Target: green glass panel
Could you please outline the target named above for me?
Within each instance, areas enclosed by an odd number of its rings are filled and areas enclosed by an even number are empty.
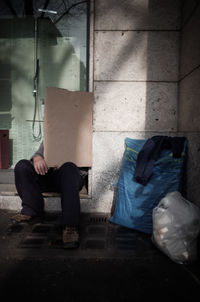
[[[42,105],[45,101],[45,95],[46,87],[54,87],[63,88],[71,90],[86,90],[87,85],[86,81],[87,77],[86,63],[87,27],[87,16],[86,5],[80,10],[75,10],[69,15],[63,16],[57,23],[53,23],[50,18],[45,15],[41,18],[37,18],[32,16],[5,18],[0,19],[0,90],[1,94],[0,101],[0,129],[9,129],[10,143],[10,162],[13,167],[20,159],[24,158],[29,159],[41,143],[42,137],[36,141],[33,136],[33,121],[35,109],[35,99],[33,93],[34,88],[35,64],[37,58],[39,63],[37,102],[37,107],[34,128],[34,133],[37,137],[41,128],[41,135],[43,132],[43,126]],[[36,28],[38,36],[36,40],[35,33]]]

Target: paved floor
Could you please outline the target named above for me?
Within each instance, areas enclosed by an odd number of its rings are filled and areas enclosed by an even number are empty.
[[[0,211],[0,298],[33,301],[43,300],[51,298],[57,301],[93,301],[97,302],[118,301],[146,301],[150,299],[157,301],[197,301],[200,293],[200,261],[187,265],[180,265],[173,262],[154,246],[149,235],[117,226],[109,223],[107,215],[83,215],[81,227],[81,243],[79,249],[73,250],[66,250],[62,249],[60,221],[58,214],[47,215],[43,223],[12,225],[9,218],[13,213],[6,211]]]

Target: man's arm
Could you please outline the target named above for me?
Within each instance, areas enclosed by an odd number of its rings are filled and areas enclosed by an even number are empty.
[[[31,162],[35,156],[40,155],[43,159],[44,157],[44,147],[43,142],[42,142],[39,147],[39,149],[35,152],[31,158]]]
[[[44,175],[48,172],[48,167],[44,159],[44,150],[43,141],[40,145],[39,149],[34,153],[31,159],[32,163],[33,161],[34,168],[37,174]]]

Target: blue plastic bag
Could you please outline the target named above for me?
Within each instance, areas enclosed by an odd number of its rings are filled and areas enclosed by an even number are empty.
[[[111,222],[147,233],[152,233],[152,216],[153,208],[157,206],[160,201],[167,193],[181,190],[181,185],[183,173],[184,161],[186,156],[185,152],[187,143],[187,139],[185,142],[184,149],[180,158],[174,158],[171,149],[166,149],[162,150],[158,159],[155,161],[151,178],[145,186],[139,183],[134,180],[134,175],[138,153],[142,148],[146,141],[147,140],[138,140],[129,138],[125,138],[125,151],[123,156],[121,173],[117,185],[117,196],[116,205],[113,216],[110,219]]]

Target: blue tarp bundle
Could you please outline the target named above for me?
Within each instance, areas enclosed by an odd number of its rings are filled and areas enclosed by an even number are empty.
[[[184,165],[184,161],[186,156],[186,150],[187,140],[185,140],[183,151],[178,159],[173,156],[171,149],[162,149],[154,164],[151,177],[146,185],[141,184],[135,181],[134,176],[138,154],[146,142],[146,140],[141,140],[126,138],[125,141],[125,150],[122,162],[122,167],[117,186],[117,198],[115,210],[113,215],[110,219],[111,222],[147,233],[152,233],[152,216],[153,208],[157,206],[160,201],[167,193],[181,190],[181,185]]]

